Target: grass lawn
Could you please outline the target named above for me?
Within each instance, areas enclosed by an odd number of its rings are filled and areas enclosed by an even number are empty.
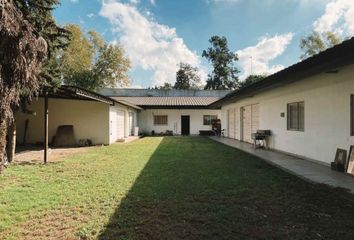
[[[354,196],[340,189],[335,189],[322,185],[311,184],[269,165],[255,157],[215,142],[207,138],[189,137],[143,138],[135,142],[93,149],[86,153],[47,165],[14,165],[9,167],[0,179],[0,239],[354,239]]]

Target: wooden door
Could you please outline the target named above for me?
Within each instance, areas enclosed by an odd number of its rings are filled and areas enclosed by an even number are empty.
[[[181,131],[182,135],[190,135],[190,116],[181,116]]]
[[[230,109],[228,115],[228,137],[231,138],[235,138],[235,116],[234,111],[235,111],[234,109]]]
[[[134,114],[133,112],[129,112],[129,134],[130,136],[134,136],[134,126],[135,128],[134,123]]]
[[[124,128],[125,124],[125,115],[124,111],[118,111],[117,114],[117,139],[123,139],[125,134],[124,132],[125,126]]]
[[[252,129],[252,111],[251,104],[250,106],[246,106],[242,108],[242,139],[240,140],[251,143],[252,141],[251,137]]]

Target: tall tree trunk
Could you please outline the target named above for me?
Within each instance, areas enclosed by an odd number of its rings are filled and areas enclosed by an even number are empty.
[[[7,127],[7,123],[6,119],[1,117],[0,120],[0,174],[2,174],[5,161],[6,153],[6,141]]]
[[[16,144],[16,122],[15,118],[14,118],[9,127],[9,146],[7,158],[9,163],[13,162],[15,156]]]

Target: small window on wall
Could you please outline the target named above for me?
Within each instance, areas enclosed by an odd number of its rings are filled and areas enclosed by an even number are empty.
[[[287,105],[287,129],[293,131],[304,131],[304,102],[294,102],[296,103],[291,103]]]
[[[203,118],[203,125],[212,125],[213,120],[217,120],[217,115],[204,115]]]
[[[354,136],[354,94],[352,95],[351,96],[351,136]]]
[[[168,116],[166,115],[154,115],[154,125],[167,125],[168,123]]]

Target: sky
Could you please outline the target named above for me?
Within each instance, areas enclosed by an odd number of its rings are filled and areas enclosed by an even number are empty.
[[[151,86],[161,85],[166,82],[174,83],[179,62],[188,63],[198,68],[201,78],[205,82],[208,74],[212,71],[210,64],[202,56],[202,52],[210,46],[209,39],[214,35],[225,36],[228,40],[229,49],[238,54],[239,61],[236,63],[240,71],[239,76],[241,81],[251,74],[271,74],[300,61],[301,51],[299,45],[300,39],[315,30],[320,32],[333,31],[344,37],[354,36],[354,0],[63,0],[54,12],[54,16],[58,23],[62,25],[73,23],[80,25],[85,31],[94,30],[103,36],[107,42],[114,44],[119,43],[124,47],[126,54],[132,62],[132,68],[130,74],[132,88],[145,88]]]

